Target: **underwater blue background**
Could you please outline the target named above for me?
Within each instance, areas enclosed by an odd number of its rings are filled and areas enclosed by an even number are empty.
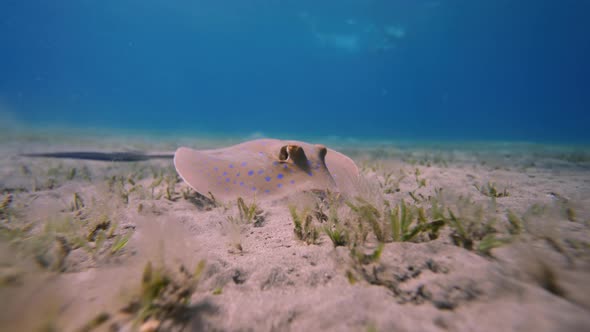
[[[485,140],[590,143],[590,0],[506,0],[354,0],[87,0],[65,1],[4,0],[0,2],[0,110],[27,124],[140,130],[201,135],[261,135],[287,137],[352,137],[362,139]]]

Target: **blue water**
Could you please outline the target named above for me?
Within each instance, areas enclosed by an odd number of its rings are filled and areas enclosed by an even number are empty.
[[[66,1],[0,0],[0,112],[27,124],[126,129],[195,134],[261,135],[286,137],[319,136],[395,139],[470,140],[516,140],[542,142],[590,142],[590,1],[578,0],[353,0],[88,0]]]

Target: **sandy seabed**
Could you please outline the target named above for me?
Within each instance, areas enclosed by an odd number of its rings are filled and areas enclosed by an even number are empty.
[[[330,194],[297,193],[277,201],[258,200],[252,219],[240,214],[236,202],[215,202],[195,194],[175,174],[171,159],[124,163],[21,157],[21,153],[76,150],[172,152],[179,144],[197,148],[221,146],[231,141],[176,139],[155,142],[130,138],[83,139],[39,136],[3,137],[0,147],[0,331],[157,331],[195,330],[244,331],[590,331],[590,152],[583,148],[515,144],[427,145],[366,144],[355,146],[342,143],[334,147],[354,158],[362,173],[362,185],[357,194],[364,200]],[[297,236],[289,206],[295,206],[302,220],[308,210],[310,225]],[[391,214],[401,215],[402,204],[410,225],[398,235],[391,223]],[[341,230],[345,236],[344,245],[335,247],[325,228]],[[377,227],[369,219],[373,207]]]

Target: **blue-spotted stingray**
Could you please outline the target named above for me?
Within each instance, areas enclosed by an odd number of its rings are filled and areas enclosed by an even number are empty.
[[[358,168],[352,160],[343,154],[322,145],[316,145],[298,141],[285,141],[274,139],[257,139],[221,149],[205,150],[195,150],[184,147],[178,148],[174,155],[162,154],[155,155],[136,153],[70,152],[41,153],[25,154],[23,156],[79,159],[109,161],[139,161],[158,158],[173,158],[176,170],[182,179],[193,189],[203,195],[210,193],[222,200],[230,200],[239,197],[255,197],[259,199],[277,199],[295,192],[332,190],[342,193],[353,193],[358,184],[359,176]]]
[[[179,148],[174,155],[174,164],[178,173],[188,185],[201,194],[211,193],[222,200],[230,200],[238,197],[277,198],[299,191],[330,190],[346,193],[353,191],[357,184],[359,176],[358,168],[350,158],[325,146],[296,141],[285,141],[274,139],[259,139],[220,149],[210,150],[195,150],[184,147]]]

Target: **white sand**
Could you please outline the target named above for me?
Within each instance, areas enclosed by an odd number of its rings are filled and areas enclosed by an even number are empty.
[[[252,224],[232,225],[227,217],[238,215],[234,201],[217,208],[182,198],[181,191],[188,189],[184,183],[174,183],[174,201],[165,199],[166,180],[150,191],[156,173],[174,174],[171,161],[163,160],[134,163],[112,163],[72,160],[34,159],[17,156],[21,153],[72,150],[148,150],[156,152],[173,150],[178,141],[170,140],[160,145],[136,140],[119,143],[114,139],[82,143],[65,139],[5,139],[0,146],[0,192],[13,194],[9,217],[2,217],[2,227],[13,230],[31,225],[20,234],[0,240],[0,331],[26,331],[50,325],[61,331],[77,330],[102,311],[111,317],[98,328],[139,329],[143,324],[131,325],[131,317],[120,312],[140,290],[142,271],[147,261],[175,272],[182,264],[191,270],[204,258],[207,266],[187,306],[192,308],[185,326],[164,325],[161,330],[234,330],[431,331],[590,331],[590,158],[588,152],[551,147],[512,145],[466,147],[450,149],[381,146],[343,147],[363,169],[365,186],[377,189],[387,173],[393,172],[393,187],[400,189],[391,193],[364,193],[378,205],[383,198],[395,205],[402,200],[412,202],[409,192],[426,197],[435,195],[435,189],[441,188],[452,205],[460,194],[485,207],[486,216],[499,215],[498,229],[505,230],[507,209],[521,216],[535,203],[549,206],[541,215],[528,218],[525,231],[507,244],[492,250],[490,256],[454,245],[447,226],[435,241],[411,242],[386,242],[380,260],[363,265],[353,261],[349,247],[335,247],[323,232],[318,245],[308,245],[295,237],[288,204],[302,206],[311,199],[300,193],[279,202],[260,202],[266,218],[260,228]],[[99,249],[72,248],[64,254],[58,240],[43,238],[45,225],[70,216],[85,235],[102,214],[118,227]],[[134,180],[145,188],[129,194],[126,204],[116,183],[110,192],[106,178],[116,175],[126,177],[143,173]],[[510,194],[496,199],[497,205],[490,207],[491,199],[478,191],[473,184],[484,185],[491,180]],[[85,207],[78,212],[70,212],[75,192],[83,199]],[[112,254],[117,237],[130,236],[126,246]],[[377,246],[373,235],[369,235],[364,251],[369,253]],[[426,185],[420,188],[414,174],[417,167]],[[219,146],[212,142],[194,142],[193,146]],[[40,253],[47,266],[43,268],[34,257]],[[354,274],[356,282],[351,284],[346,271]],[[568,221],[567,207],[576,214]],[[79,221],[79,214],[87,215],[86,222]],[[126,181],[126,191],[134,186]]]

